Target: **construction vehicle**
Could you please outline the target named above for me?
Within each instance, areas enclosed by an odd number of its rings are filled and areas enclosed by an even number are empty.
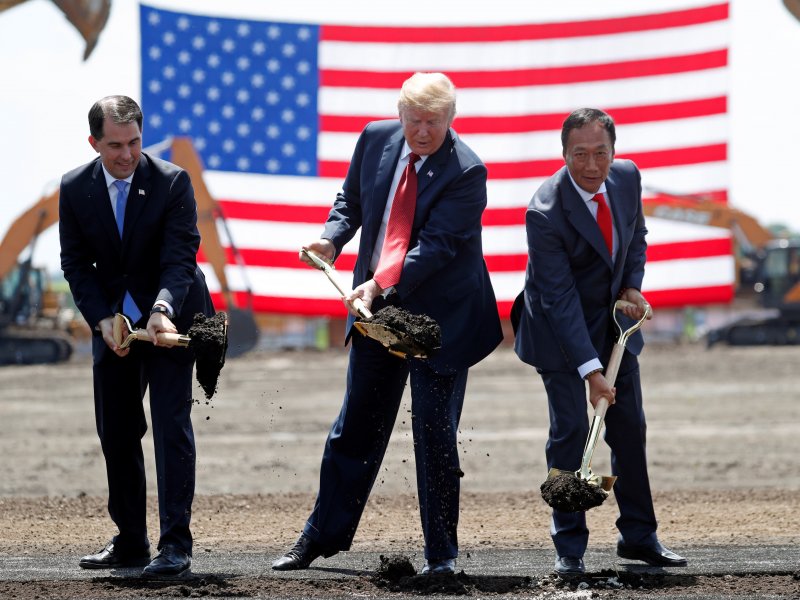
[[[734,255],[737,266],[736,297],[747,310],[731,322],[723,326],[709,331],[706,338],[709,346],[719,343],[734,345],[773,345],[800,344],[800,241],[793,241],[784,237],[778,237],[751,215],[729,206],[720,200],[696,195],[679,195],[648,188],[653,195],[644,202],[644,211],[647,216],[729,229],[734,243]]]
[[[0,244],[0,365],[57,363],[66,360],[71,356],[73,347],[69,331],[74,313],[64,306],[57,292],[51,288],[49,279],[44,270],[33,266],[33,254],[39,233],[57,221],[58,207],[58,191],[44,197],[15,221]],[[18,262],[18,258],[26,247],[31,248],[27,258]]]
[[[72,316],[77,317],[52,288],[44,270],[33,267],[33,256],[37,238],[46,229],[57,222],[59,193],[58,189],[42,198],[13,222],[0,244],[0,364],[35,364],[59,362],[68,359],[73,351],[69,334],[79,328]],[[227,259],[216,225],[220,222],[227,235],[229,245],[238,264],[242,266],[241,258],[232,239],[221,209],[208,191],[203,180],[201,161],[188,138],[169,140],[166,146],[171,152],[171,161],[185,169],[191,177],[198,208],[198,228],[201,235],[203,253],[216,274],[226,306],[220,308],[228,312],[228,356],[234,358],[254,348],[259,340],[259,327],[252,312],[252,293],[248,288],[244,293],[246,306],[237,306],[235,297],[229,287],[225,270]],[[17,261],[26,248],[30,248],[27,259]]]

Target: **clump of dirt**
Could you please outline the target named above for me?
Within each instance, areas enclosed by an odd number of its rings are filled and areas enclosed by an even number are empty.
[[[388,557],[381,555],[378,570],[372,578],[374,585],[395,592],[411,593],[419,595],[471,595],[475,592],[498,594],[512,593],[530,589],[535,582],[531,577],[507,576],[469,576],[462,571],[456,574],[440,574],[418,575],[409,558],[402,555]]]
[[[402,335],[406,335],[416,344],[422,347],[427,355],[441,348],[441,328],[435,320],[425,314],[413,314],[404,309],[389,305],[378,310],[368,322],[374,324],[382,325]]]
[[[416,570],[408,557],[403,555],[389,556],[380,555],[380,564],[375,575],[375,580],[386,582],[395,583],[404,577],[412,577],[416,575]]]
[[[554,477],[548,477],[540,487],[542,497],[548,505],[557,510],[568,512],[581,512],[599,506],[604,502],[608,495],[604,490],[571,473],[561,473]]]
[[[187,332],[190,338],[189,347],[194,353],[196,360],[196,377],[198,382],[203,389],[207,399],[211,398],[216,391],[219,375],[225,363],[225,357],[228,343],[227,338],[227,313],[219,312],[209,318],[201,313],[194,314],[193,324]]]

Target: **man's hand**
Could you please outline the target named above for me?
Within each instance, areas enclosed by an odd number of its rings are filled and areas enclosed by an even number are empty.
[[[167,347],[167,344],[158,343],[157,333],[163,332],[170,333],[177,333],[177,329],[171,320],[163,313],[152,313],[149,318],[146,329],[149,336],[155,346]]]
[[[111,350],[120,357],[125,357],[130,352],[130,348],[120,349],[114,340],[113,329],[114,317],[112,316],[101,320],[98,325],[104,341]],[[123,326],[123,338],[128,335],[127,327]]]
[[[332,242],[326,239],[320,239],[303,247],[303,249],[313,252],[331,264],[335,255],[335,248]],[[299,259],[303,262],[312,267],[317,268],[313,261],[301,251],[299,254]]]
[[[604,397],[608,400],[609,406],[615,404],[615,397],[616,389],[609,386],[607,381],[600,371],[589,376],[588,380],[589,386],[589,399],[593,407],[596,408],[598,402]]]
[[[360,285],[347,296],[343,298],[344,302],[350,313],[356,316],[360,316],[358,312],[353,305],[354,300],[360,297],[367,309],[371,309],[372,303],[374,299],[382,294],[384,290],[378,284],[373,278]]]
[[[641,319],[649,305],[639,290],[635,288],[626,288],[619,298],[636,306],[627,306],[622,309],[623,313],[630,318],[637,320],[637,321]],[[650,315],[648,316],[648,320],[652,318],[652,307],[650,307]]]

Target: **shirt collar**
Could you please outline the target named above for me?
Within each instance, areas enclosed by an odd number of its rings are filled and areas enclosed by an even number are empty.
[[[112,176],[107,170],[105,166],[101,163],[101,164],[108,189],[112,186],[117,179]],[[121,181],[126,181],[129,185],[132,183],[132,179],[134,174],[133,173],[126,178]]]
[[[404,141],[403,150],[401,156],[401,160],[408,160],[409,155],[412,151],[407,141]],[[420,158],[417,162],[418,165],[422,165],[429,155],[420,155],[419,154]]]
[[[600,187],[597,192],[593,193],[584,190],[576,183],[568,169],[567,170],[568,175],[573,186],[576,190],[584,202],[589,203],[587,202],[591,201],[596,194],[604,194],[607,199],[606,188],[606,182],[604,181],[602,182]]]

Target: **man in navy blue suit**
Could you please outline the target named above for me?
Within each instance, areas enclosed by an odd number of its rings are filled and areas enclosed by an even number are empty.
[[[612,451],[612,472],[619,477],[613,490],[619,506],[617,554],[621,557],[663,566],[685,566],[686,560],[662,546],[656,535],[657,524],[650,491],[645,452],[645,423],[637,357],[644,343],[639,332],[628,341],[614,388],[603,376],[616,337],[611,311],[618,297],[636,305],[625,309],[630,317],[641,318],[647,305],[640,291],[644,274],[647,232],[642,211],[640,174],[634,162],[614,159],[615,127],[611,117],[598,109],[579,109],[570,114],[563,123],[561,138],[566,165],[541,185],[527,209],[526,222],[529,255],[524,292],[516,300],[514,313],[519,315],[515,345],[517,355],[536,368],[544,383],[549,403],[550,429],[546,449],[547,467],[578,471],[588,432],[586,384],[592,407],[604,396],[611,404],[605,418],[605,439]],[[553,511],[551,533],[556,549],[555,571],[561,574],[579,574],[585,571],[583,556],[589,539],[584,512]]]
[[[296,545],[272,564],[276,570],[304,569],[320,555],[329,556],[349,548],[385,452],[408,378],[411,382],[412,420],[419,501],[426,557],[423,573],[453,573],[458,552],[457,529],[461,472],[457,447],[457,433],[469,368],[490,353],[502,339],[496,301],[482,254],[481,217],[487,202],[485,165],[449,128],[455,115],[455,90],[450,80],[441,73],[417,73],[403,84],[398,105],[400,120],[370,122],[359,137],[343,187],[334,203],[320,239],[305,247],[332,263],[360,228],[360,239],[352,293],[344,299],[351,313],[346,327],[351,344],[345,401],[326,441],[321,467],[320,487],[315,506]],[[379,343],[352,331],[355,312],[352,303],[359,297],[373,312],[389,304],[436,319],[442,330],[442,347],[431,359],[402,359],[389,354]],[[416,195],[411,198],[413,221],[400,254],[396,278],[388,274],[383,265],[394,252],[392,205],[401,202],[395,190],[404,187],[408,176],[415,179]]]
[[[200,241],[195,200],[188,174],[177,166],[142,153],[142,113],[136,102],[125,96],[110,96],[97,101],[89,111],[90,144],[100,157],[64,175],[61,183],[59,224],[62,268],[79,309],[93,331],[92,347],[96,425],[106,463],[109,489],[109,513],[119,531],[103,549],[80,560],[79,566],[90,569],[145,566],[144,575],[155,578],[179,577],[189,572],[193,542],[189,527],[195,482],[195,445],[191,421],[193,356],[189,349],[157,347],[156,333],[189,330],[196,312],[211,316],[214,311],[204,278],[195,261]],[[155,452],[160,521],[159,554],[151,561],[146,526],[146,484],[141,440],[147,429],[142,400],[149,386]],[[120,350],[112,335],[113,315],[123,311],[135,325],[146,328],[154,344],[140,343]]]

